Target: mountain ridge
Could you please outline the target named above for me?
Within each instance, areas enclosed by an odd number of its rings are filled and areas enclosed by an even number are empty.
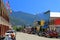
[[[11,15],[10,13],[10,21],[12,25],[29,25],[27,24],[32,25],[33,25],[34,21],[35,20],[40,21],[41,19],[47,20],[50,18],[48,16],[50,15],[47,16],[48,15],[42,14],[44,13],[34,15],[32,14],[20,11],[15,12],[13,11]],[[46,16],[47,18],[47,19],[44,17]]]

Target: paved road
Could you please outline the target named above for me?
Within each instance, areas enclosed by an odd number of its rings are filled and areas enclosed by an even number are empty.
[[[16,39],[17,40],[60,40],[60,39],[52,38],[50,38],[40,37],[36,35],[33,35],[20,32],[17,32]]]

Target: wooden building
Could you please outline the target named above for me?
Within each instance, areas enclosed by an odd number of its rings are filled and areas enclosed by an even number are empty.
[[[9,22],[9,16],[5,6],[3,2],[3,0],[0,0],[0,6],[1,4],[0,9],[0,38],[3,38],[5,36],[5,32],[10,29],[11,29],[11,26]]]

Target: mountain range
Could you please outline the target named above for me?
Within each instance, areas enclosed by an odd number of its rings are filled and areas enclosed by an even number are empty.
[[[49,19],[49,14],[40,13],[35,15],[28,13],[20,11],[15,12],[13,11],[10,15],[10,23],[13,25],[33,25],[34,21],[37,20],[35,21],[40,21],[42,19],[48,21]]]

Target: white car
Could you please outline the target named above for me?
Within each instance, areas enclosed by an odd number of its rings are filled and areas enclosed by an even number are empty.
[[[11,37],[12,39],[12,33],[14,36],[15,39],[16,37],[16,31],[14,30],[9,30],[4,34],[7,36]]]

